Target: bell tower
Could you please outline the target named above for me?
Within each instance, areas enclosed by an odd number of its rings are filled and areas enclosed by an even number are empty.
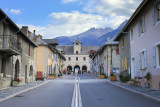
[[[77,40],[73,42],[74,48],[74,54],[81,54],[81,47],[82,43],[78,40],[78,37]]]

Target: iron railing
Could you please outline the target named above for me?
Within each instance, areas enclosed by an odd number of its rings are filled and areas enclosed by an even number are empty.
[[[21,43],[19,41],[18,42],[16,38],[10,35],[0,35],[0,50],[8,50],[8,49],[20,52],[22,52]]]

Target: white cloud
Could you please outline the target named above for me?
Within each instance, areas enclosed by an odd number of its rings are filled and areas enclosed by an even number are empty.
[[[99,15],[87,14],[83,14],[76,11],[74,11],[69,13],[65,12],[56,13],[52,13],[48,16],[51,18],[51,23],[46,26],[42,27],[38,26],[28,25],[31,31],[36,30],[37,34],[39,34],[43,35],[44,38],[53,38],[59,36],[72,36],[83,32],[93,27],[100,28],[109,27],[107,26],[114,28],[116,27],[126,19],[125,17],[116,17],[112,19],[109,20],[107,17],[103,17]],[[117,20],[118,18],[118,22]]]
[[[89,0],[87,4],[84,8],[84,10],[90,13],[96,13],[107,16],[121,16],[130,17],[133,12],[138,6],[142,0]]]
[[[76,2],[78,0],[62,0],[62,3],[67,3],[72,2]]]
[[[15,14],[17,15],[21,13],[21,11],[20,10],[12,9],[11,8],[10,13]]]

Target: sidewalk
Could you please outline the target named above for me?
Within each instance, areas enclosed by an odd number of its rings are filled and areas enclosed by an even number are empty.
[[[7,99],[12,97],[18,94],[22,93],[26,91],[28,91],[32,89],[36,88],[47,83],[49,81],[45,80],[43,81],[35,81],[31,83],[26,83],[28,84],[21,85],[17,87],[8,87],[4,89],[0,89],[0,102]]]
[[[160,90],[153,89],[149,88],[139,87],[132,86],[128,83],[123,83],[116,81],[111,81],[113,82],[108,82],[119,87],[127,90],[133,92],[137,94],[139,94],[152,99],[157,101],[160,102]]]
[[[142,95],[156,101],[160,102],[160,90],[151,89],[151,88],[138,87],[132,86],[128,83],[124,83],[117,81],[110,81],[108,78],[109,82],[107,82],[113,85],[117,86],[124,89],[135,93],[138,94]],[[89,74],[93,76],[95,75]],[[97,78],[97,76],[94,77]]]

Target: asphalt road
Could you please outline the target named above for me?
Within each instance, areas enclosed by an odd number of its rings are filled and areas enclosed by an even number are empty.
[[[50,81],[50,82],[45,85],[44,85],[40,87],[24,93],[18,95],[14,97],[4,101],[0,103],[0,107],[70,107],[72,99],[73,94],[73,90],[74,84],[68,83],[58,83]]]
[[[140,95],[130,92],[110,84],[105,81],[101,81],[92,77],[87,74],[82,74],[84,75],[81,75],[77,78],[80,82],[80,92],[82,104],[82,107],[160,107],[160,103],[157,102]],[[75,76],[71,75],[67,76],[64,76],[62,79],[58,80],[53,80],[46,84],[40,87],[24,93],[18,95],[14,97],[4,101],[0,103],[0,107],[71,107],[73,94],[75,82]]]

